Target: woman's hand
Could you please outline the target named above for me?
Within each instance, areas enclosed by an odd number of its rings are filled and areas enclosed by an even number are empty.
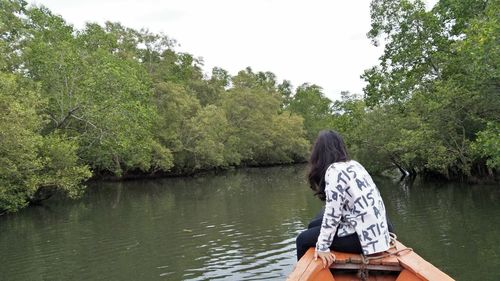
[[[331,252],[321,252],[315,251],[314,258],[316,261],[318,257],[322,260],[323,266],[323,268],[329,267],[336,259],[335,255]]]

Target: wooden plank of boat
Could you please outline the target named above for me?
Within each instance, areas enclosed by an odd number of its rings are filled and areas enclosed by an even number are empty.
[[[329,269],[323,268],[320,260],[314,260],[314,248],[310,248],[304,255],[297,263],[293,271],[286,280],[292,281],[319,280],[334,280],[332,275]]]
[[[370,260],[368,264],[365,264],[365,261],[361,255],[357,254],[345,253],[339,252],[335,252],[336,258],[336,263],[332,264],[331,268],[336,269],[359,269],[362,267],[368,270],[398,271],[402,271],[401,270],[400,264],[396,257],[392,256],[388,256],[378,259]]]
[[[430,280],[448,281],[453,279],[426,261],[418,255],[411,249],[396,241],[395,246],[382,254],[366,258],[358,254],[335,252],[336,260],[334,264],[329,268],[323,268],[322,264],[320,260],[314,260],[314,248],[309,249],[306,253],[296,265],[294,270],[288,277],[287,281],[308,281],[312,280],[327,281],[360,280],[358,275],[361,271],[370,273],[365,278],[365,280],[378,281],[387,281],[391,280],[402,281]],[[378,274],[383,271],[385,274]]]

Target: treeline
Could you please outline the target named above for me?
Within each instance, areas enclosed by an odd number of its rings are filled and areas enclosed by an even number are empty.
[[[500,0],[440,0],[428,11],[422,1],[372,0],[371,5],[371,29],[367,35],[376,46],[381,41],[385,46],[379,64],[365,71],[362,77],[367,83],[362,100],[345,95],[343,101],[336,103],[335,109],[346,123],[338,123],[362,162],[370,166],[370,170],[379,172],[394,166],[411,175],[419,174],[429,177],[465,181],[496,180],[500,163]]]
[[[62,191],[71,196],[78,196],[84,188],[83,183],[91,177],[124,177],[134,175],[190,174],[196,171],[243,165],[262,165],[301,162],[307,159],[311,142],[322,128],[334,128],[345,136],[353,156],[375,173],[399,167],[403,172],[466,180],[482,177],[494,177],[500,164],[499,137],[499,9],[498,1],[441,1],[430,11],[425,11],[422,1],[372,1],[372,28],[368,35],[375,42],[384,35],[385,51],[378,65],[366,71],[363,76],[368,83],[363,98],[344,92],[340,101],[331,102],[317,85],[304,84],[294,89],[289,81],[278,82],[272,72],[255,72],[248,68],[233,76],[223,69],[215,67],[210,75],[204,75],[202,59],[175,50],[176,42],[165,35],[127,28],[117,23],[89,24],[79,31],[45,8],[28,6],[23,0],[0,0],[0,213],[11,212],[49,196],[55,191]]]
[[[89,22],[82,30],[77,30],[44,7],[29,7],[25,1],[2,1],[0,12],[0,90],[0,212],[14,211],[33,201],[40,200],[55,190],[61,190],[72,196],[77,196],[83,188],[82,183],[92,176],[108,176],[121,177],[133,174],[187,174],[200,170],[242,165],[263,165],[305,161],[309,148],[302,117],[286,109],[292,89],[289,82],[277,83],[275,75],[269,72],[253,72],[249,67],[232,77],[224,69],[214,68],[209,78],[201,70],[202,61],[189,54],[174,51],[175,41],[166,36],[127,28],[117,23],[107,23],[103,26]]]

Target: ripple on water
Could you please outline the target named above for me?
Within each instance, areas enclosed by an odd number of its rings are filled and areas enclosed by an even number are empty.
[[[207,237],[216,232],[216,238],[223,234],[226,239],[219,238],[210,240],[196,246],[199,248],[208,248],[205,256],[199,257],[195,260],[202,262],[202,266],[197,268],[190,268],[183,271],[183,280],[195,281],[196,280],[271,280],[279,278],[283,279],[283,268],[291,267],[295,261],[294,252],[295,254],[295,237],[287,237],[284,239],[276,241],[276,237],[272,235],[273,231],[263,231],[258,235],[241,231],[235,230],[235,224],[223,224],[219,225],[207,224],[202,228],[209,229],[214,233],[205,233]]]

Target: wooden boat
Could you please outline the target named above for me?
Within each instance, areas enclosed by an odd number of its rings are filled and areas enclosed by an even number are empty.
[[[361,255],[338,252],[333,252],[336,256],[336,261],[328,268],[324,268],[320,259],[314,261],[314,248],[309,249],[307,253],[301,258],[288,278],[287,281],[345,281],[350,280],[385,281],[423,281],[427,280],[432,281],[442,281],[455,280],[422,258],[411,249],[406,247],[398,241],[395,241],[392,248],[385,252],[375,256],[365,257]]]

